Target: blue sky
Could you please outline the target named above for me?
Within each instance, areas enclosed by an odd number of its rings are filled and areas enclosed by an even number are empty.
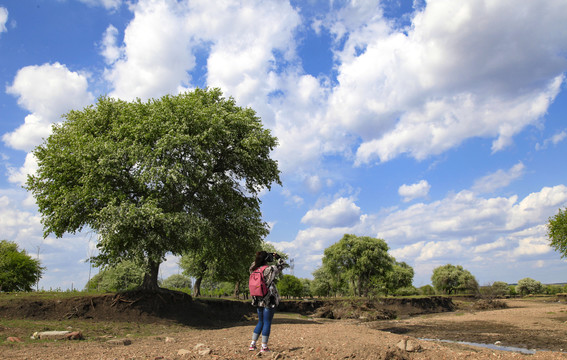
[[[567,205],[567,88],[567,1],[555,0],[517,2],[509,0],[353,1],[287,1],[61,0],[0,0],[0,238],[15,241],[47,267],[40,288],[82,288],[90,275],[86,258],[94,253],[97,236],[93,232],[43,238],[41,220],[33,199],[21,188],[27,174],[35,172],[36,164],[30,151],[50,134],[50,126],[69,110],[83,108],[105,94],[126,100],[155,98],[203,86],[219,87],[241,105],[253,108],[281,143],[272,156],[279,161],[283,184],[262,195],[264,218],[272,228],[267,240],[294,258],[294,275],[307,278],[320,265],[323,251],[346,233],[384,238],[394,257],[415,267],[414,286],[429,284],[433,268],[449,263],[466,267],[482,285],[497,281],[513,283],[527,276],[545,283],[566,282],[567,262],[549,247],[545,227],[548,218]],[[170,256],[160,269],[162,278],[178,272],[177,258]]]

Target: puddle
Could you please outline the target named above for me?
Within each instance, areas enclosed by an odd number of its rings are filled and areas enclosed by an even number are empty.
[[[524,354],[535,354],[537,350],[522,348],[508,346],[504,346],[492,344],[477,343],[471,342],[459,341],[443,340],[437,339],[419,338],[420,340],[431,341],[443,342],[448,343],[453,343],[467,345],[497,350],[514,352],[518,352]]]

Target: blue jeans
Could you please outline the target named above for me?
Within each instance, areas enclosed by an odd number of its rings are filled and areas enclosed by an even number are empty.
[[[270,335],[271,325],[275,310],[274,308],[262,307],[257,308],[258,317],[259,321],[254,330],[254,334],[261,334],[266,337]]]

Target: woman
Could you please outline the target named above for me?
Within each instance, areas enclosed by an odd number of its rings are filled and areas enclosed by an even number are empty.
[[[250,351],[256,350],[256,343],[261,333],[262,339],[261,352],[269,352],[268,341],[270,333],[272,320],[274,315],[275,309],[279,303],[280,299],[274,280],[278,274],[282,272],[283,268],[287,265],[279,255],[275,253],[268,253],[265,251],[256,252],[256,257],[250,268],[250,273],[276,260],[276,265],[267,266],[263,271],[264,278],[268,288],[268,294],[264,297],[253,297],[252,305],[257,307],[258,318],[259,320],[252,334],[252,341],[249,348]]]

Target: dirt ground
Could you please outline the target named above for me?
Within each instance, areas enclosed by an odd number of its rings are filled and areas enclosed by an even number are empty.
[[[228,312],[215,310],[215,306],[194,304],[200,310],[200,314],[193,313],[194,324],[185,323],[182,331],[174,331],[138,308],[130,312],[121,310],[122,320],[151,322],[155,321],[164,330],[158,335],[128,338],[129,342],[121,342],[117,345],[107,342],[108,338],[83,341],[67,341],[14,344],[3,343],[0,347],[0,359],[11,359],[250,359],[255,358],[278,359],[453,359],[567,359],[567,353],[561,353],[567,346],[567,303],[554,301],[504,300],[509,308],[480,311],[463,306],[451,312],[410,316],[404,315],[395,320],[380,320],[370,321],[362,315],[357,319],[325,319],[282,312],[278,312],[275,317],[269,344],[272,351],[266,354],[247,350],[255,320],[244,317],[237,320],[240,305],[235,304]],[[494,344],[497,340],[504,346],[512,346],[539,350],[532,355],[422,339],[426,338]],[[105,308],[101,299],[90,300],[90,306],[74,306],[72,311],[60,312],[65,318],[81,316],[88,319],[94,309]],[[113,308],[133,309],[136,304],[125,298],[119,301],[117,297],[104,300]],[[231,321],[217,322],[212,317],[225,316],[230,313],[235,315]],[[30,306],[16,305],[14,309],[18,308],[22,317]],[[28,312],[27,317],[41,318],[40,312]],[[49,304],[41,305],[55,311],[57,307]],[[3,337],[7,336],[7,331],[0,331]],[[8,312],[0,310],[0,317]],[[45,314],[50,312],[44,309],[41,313]],[[175,318],[175,314],[171,313],[169,318]]]

